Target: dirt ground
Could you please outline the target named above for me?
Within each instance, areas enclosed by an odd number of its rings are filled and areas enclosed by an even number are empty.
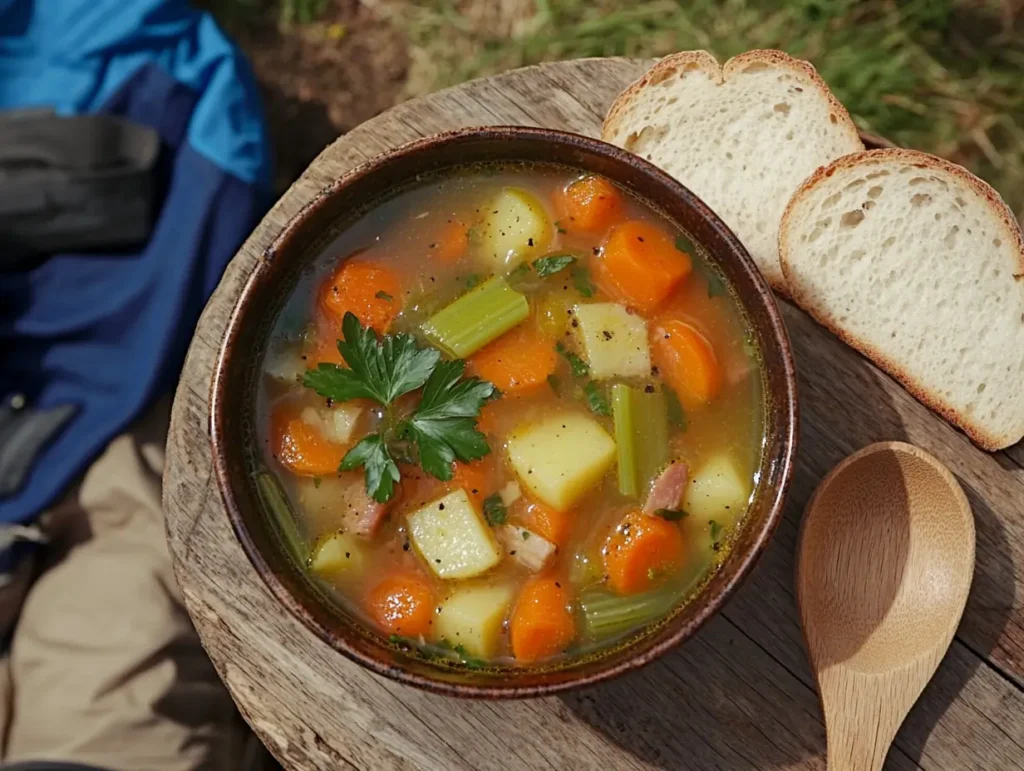
[[[220,20],[248,56],[259,81],[276,156],[276,189],[281,193],[331,140],[393,105],[400,97],[409,67],[406,44],[400,32],[377,17],[357,0],[336,0],[316,22],[287,28],[279,26],[275,10],[237,14]]]

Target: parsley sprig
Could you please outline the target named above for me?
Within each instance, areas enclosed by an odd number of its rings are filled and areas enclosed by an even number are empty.
[[[360,398],[372,400],[383,406],[384,418],[379,432],[366,436],[347,452],[338,469],[343,471],[364,468],[367,492],[378,502],[389,501],[401,477],[395,458],[416,460],[427,473],[446,481],[451,479],[453,460],[468,462],[481,458],[491,451],[485,437],[475,426],[481,407],[501,394],[492,384],[475,377],[463,378],[464,364],[461,360],[442,361],[438,349],[422,346],[411,336],[404,334],[377,336],[372,329],[363,327],[354,313],[346,313],[342,323],[343,339],[338,341],[338,350],[349,368],[324,362],[304,375],[303,383],[323,397],[339,402]],[[410,414],[397,414],[396,399],[421,388],[421,400]]]

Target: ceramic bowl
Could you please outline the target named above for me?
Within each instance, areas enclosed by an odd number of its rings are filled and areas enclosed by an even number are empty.
[[[540,696],[604,680],[642,666],[691,637],[740,585],[766,547],[780,519],[794,465],[798,417],[795,373],[790,344],[775,298],[740,241],[710,209],[684,186],[640,157],[598,140],[553,130],[517,127],[488,127],[431,136],[399,148],[359,166],[325,189],[284,228],[254,269],[236,305],[216,367],[211,394],[212,449],[217,479],[234,530],[248,557],[286,613],[292,613],[332,648],[374,671],[400,681],[450,695],[494,698]],[[439,664],[415,656],[366,628],[305,571],[301,558],[288,548],[290,527],[273,512],[256,481],[255,396],[261,361],[276,314],[304,269],[309,268],[327,240],[357,214],[424,175],[479,162],[512,161],[552,163],[605,176],[631,192],[686,230],[720,268],[745,312],[761,358],[765,424],[763,451],[753,502],[725,560],[696,597],[668,617],[611,649],[540,668],[477,670]]]

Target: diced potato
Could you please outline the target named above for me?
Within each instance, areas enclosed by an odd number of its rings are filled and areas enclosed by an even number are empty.
[[[338,532],[320,540],[313,551],[310,566],[314,572],[326,578],[336,579],[360,575],[364,572],[367,564],[367,557],[362,544],[354,536]]]
[[[474,585],[456,588],[441,604],[440,609],[434,618],[433,633],[435,640],[444,641],[453,646],[462,646],[468,655],[485,659],[490,658],[497,653],[502,628],[514,595],[512,587],[505,585]]]
[[[519,564],[534,572],[539,572],[549,565],[555,557],[556,551],[556,546],[541,536],[525,528],[509,524],[497,528],[496,533],[498,540],[505,548],[508,555]]]
[[[575,306],[574,313],[579,322],[577,332],[593,377],[599,379],[618,377],[645,377],[650,374],[651,364],[646,321],[640,316],[628,313],[625,307],[615,303],[593,303]]]
[[[499,492],[502,502],[506,507],[510,506],[518,500],[520,499],[522,494],[519,485],[514,481],[509,481]]]
[[[576,412],[565,412],[552,415],[538,422],[524,426],[514,431],[507,444],[509,460],[521,483],[545,504],[562,511],[567,510],[592,488],[598,484],[615,460],[616,447],[612,437],[594,420]]]
[[[721,454],[712,457],[693,473],[684,497],[683,508],[689,516],[687,521],[693,525],[702,526],[713,520],[723,527],[730,525],[746,511],[752,491],[752,479],[740,473],[734,460],[727,455]]]
[[[362,407],[358,403],[344,402],[331,407],[323,406],[307,406],[302,409],[300,416],[303,421],[317,428],[324,438],[337,444],[347,444],[352,440],[356,425],[363,411]]]
[[[281,382],[294,384],[301,379],[306,370],[306,363],[303,359],[300,348],[295,344],[284,346],[279,346],[268,353],[264,363],[264,372],[270,377]]]
[[[499,274],[509,271],[524,260],[531,260],[545,253],[554,233],[551,223],[542,203],[532,194],[517,188],[505,188],[486,206],[484,219],[479,226],[479,255],[489,268]]]
[[[408,515],[408,533],[412,543],[434,574],[445,579],[469,578],[485,572],[500,562],[502,553],[490,529],[465,492],[460,488]]]

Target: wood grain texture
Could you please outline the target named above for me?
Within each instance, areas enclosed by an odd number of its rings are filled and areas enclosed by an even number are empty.
[[[797,601],[825,715],[829,771],[879,771],[898,729],[946,653],[960,621],[970,589],[975,557],[975,527],[970,505],[958,482],[940,462],[914,445],[884,441],[861,449],[837,465],[819,484],[804,513],[796,558]]]
[[[644,70],[646,62],[609,58],[543,65],[469,83],[399,106],[352,131],[327,148],[265,218],[232,261],[198,325],[177,391],[169,438],[164,493],[168,540],[187,606],[207,650],[248,721],[287,768],[304,769],[823,769],[825,743],[821,712],[803,647],[794,597],[793,556],[800,515],[816,483],[840,459],[875,440],[906,440],[924,447],[956,473],[975,511],[978,549],[973,589],[956,640],[895,740],[887,769],[1024,769],[1024,481],[1024,451],[1019,447],[994,455],[984,453],[910,397],[903,389],[792,306],[782,305],[801,375],[802,447],[784,522],[752,578],[694,640],[643,670],[610,683],[560,697],[512,703],[465,702],[424,693],[374,676],[335,653],[277,607],[233,537],[211,473],[208,427],[208,398],[213,364],[236,296],[260,255],[289,218],[331,180],[378,152],[431,132],[482,124],[544,125],[597,136],[603,114],[617,93]]]

